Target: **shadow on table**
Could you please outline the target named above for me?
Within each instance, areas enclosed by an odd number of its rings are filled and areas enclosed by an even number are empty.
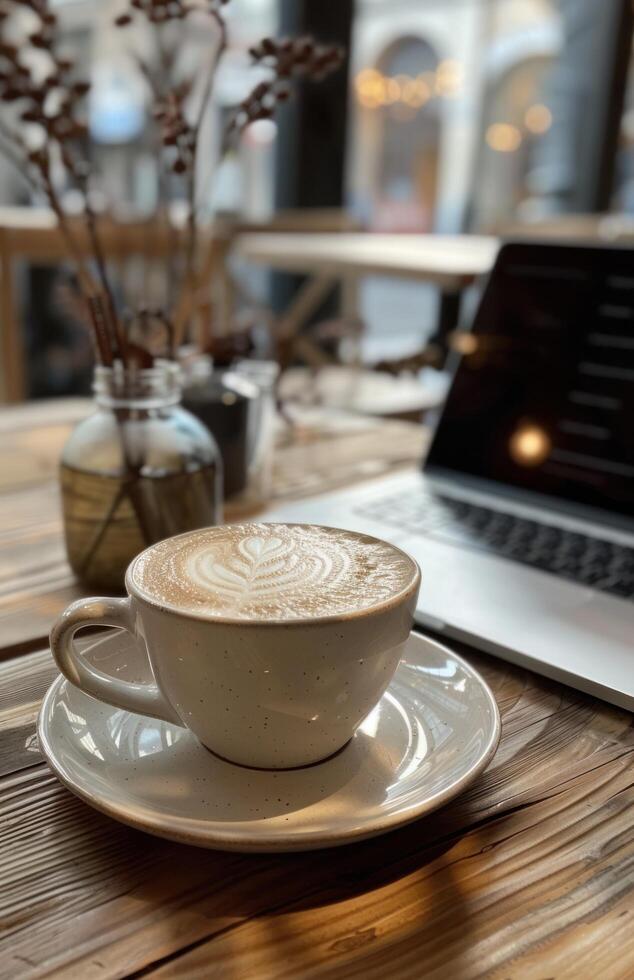
[[[230,941],[226,933],[250,920],[263,919],[268,943],[289,947],[308,964],[315,962],[314,941],[301,925],[305,913],[312,921],[320,907],[332,925],[332,952],[345,954],[375,937],[375,928],[358,927],[358,921],[375,921],[396,912],[406,920],[389,942],[406,944],[408,935],[429,933],[429,941],[435,941],[438,921],[460,923],[460,945],[468,948],[470,914],[462,892],[455,880],[450,852],[461,836],[452,830],[449,811],[442,811],[395,832],[358,844],[314,852],[274,855],[236,854],[198,850],[182,845],[164,844],[153,870],[152,881],[135,890],[134,897],[149,908],[160,908],[162,917],[170,904],[177,914],[163,918],[162,957],[166,961],[210,941],[222,931],[225,943]],[[196,915],[196,935],[184,936],[178,913],[184,908]],[[361,913],[344,905],[351,899],[361,900]],[[241,949],[236,932],[236,950]],[[136,846],[144,846],[142,835]]]
[[[170,883],[175,902],[183,901],[179,890],[189,884],[187,903],[207,920],[197,936],[183,942],[175,932],[166,942],[174,952],[165,954],[166,961],[179,955],[179,949],[202,947],[221,932],[219,955],[240,956],[250,937],[279,947],[330,976],[341,956],[352,955],[361,963],[377,956],[373,969],[386,958],[386,972],[401,956],[414,977],[423,967],[419,957],[425,956],[425,972],[442,971],[450,962],[452,979],[473,975],[471,958],[484,937],[477,934],[476,916],[481,910],[484,867],[495,876],[495,860],[481,857],[500,843],[500,820],[509,809],[515,811],[534,802],[578,766],[588,764],[602,741],[592,729],[593,702],[569,690],[507,667],[498,671],[504,734],[500,750],[488,769],[467,792],[442,809],[392,833],[353,845],[303,854],[245,855],[197,851],[177,845],[166,845],[160,859],[159,880]],[[148,885],[136,894],[152,906],[167,900]],[[562,742],[561,715],[564,711],[572,736]],[[536,764],[541,763],[540,777],[535,779]],[[368,950],[351,953],[367,943]],[[181,874],[180,887],[173,877]]]
[[[498,671],[497,695],[502,709],[504,735],[500,750],[488,769],[467,792],[442,809],[392,833],[353,845],[308,853],[256,855],[209,851],[167,842],[127,828],[94,813],[59,787],[59,806],[49,812],[48,831],[65,853],[78,832],[82,846],[74,853],[73,866],[64,869],[71,883],[91,882],[85,910],[92,917],[96,891],[112,926],[110,935],[125,940],[131,929],[150,930],[160,921],[160,944],[147,949],[141,936],[136,949],[142,961],[160,965],[188,952],[208,955],[204,945],[214,939],[220,956],[239,956],[257,927],[261,939],[317,965],[317,956],[334,954],[329,966],[348,955],[410,958],[430,954],[441,964],[450,957],[452,977],[469,976],[469,958],[478,943],[475,917],[482,899],[482,873],[495,874],[495,859],[481,858],[509,832],[499,824],[502,817],[536,801],[584,766],[592,766],[595,754],[614,740],[620,718],[629,726],[626,715],[614,709],[614,723],[606,729],[592,726],[594,702],[561,687],[507,667]],[[352,953],[366,942],[369,950]],[[562,733],[562,712],[568,726]],[[319,953],[309,947],[321,943]]]

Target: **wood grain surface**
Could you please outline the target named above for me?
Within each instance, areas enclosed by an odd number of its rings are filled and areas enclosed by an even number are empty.
[[[634,728],[629,714],[497,660],[458,648],[483,674],[495,692],[504,725],[500,748],[489,768],[463,796],[436,813],[389,835],[341,849],[298,855],[242,855],[203,851],[159,840],[123,826],[91,810],[60,785],[40,758],[34,732],[38,703],[56,672],[46,647],[17,655],[3,633],[3,659],[0,663],[0,980],[46,977],[91,978],[148,977],[215,978],[230,980],[408,980],[494,977],[498,980],[626,979],[634,976]],[[33,647],[36,629],[54,614],[72,580],[64,581],[51,474],[47,496],[37,481],[23,476],[23,493],[2,488],[2,584],[5,603],[2,625],[24,623],[18,649]],[[305,446],[292,450],[323,458],[333,454],[307,433]],[[38,568],[33,556],[47,540],[50,566]],[[21,516],[15,528],[6,525],[8,496]],[[11,562],[17,584],[11,597]]]
[[[492,765],[457,803],[390,835],[339,850],[298,855],[254,856],[201,851],[155,839],[98,815],[66,791],[42,763],[34,739],[36,705],[55,672],[46,650],[2,663],[0,672],[0,977],[119,977],[123,976],[265,978],[459,978],[630,977],[634,966],[634,782],[631,769],[634,738],[630,716],[488,657],[467,654],[493,687],[503,718],[503,740]]]
[[[0,651],[33,649],[47,637],[52,621],[67,604],[82,595],[67,562],[62,534],[62,516],[58,476],[59,455],[73,425],[92,409],[90,400],[71,399],[36,403],[3,410],[0,414]],[[420,460],[427,438],[423,428],[398,421],[384,422],[344,417],[336,413],[318,416],[306,412],[292,434],[282,427],[274,466],[272,502],[309,495],[377,477]],[[229,504],[225,509],[227,519],[239,519],[241,511]]]

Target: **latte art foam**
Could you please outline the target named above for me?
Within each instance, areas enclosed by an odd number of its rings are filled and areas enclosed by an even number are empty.
[[[246,524],[208,529],[157,544],[138,557],[131,571],[133,584],[150,600],[198,614],[239,619],[289,619],[328,616],[371,608],[403,592],[416,578],[416,565],[406,555],[386,543],[362,535],[313,526],[262,524]]]

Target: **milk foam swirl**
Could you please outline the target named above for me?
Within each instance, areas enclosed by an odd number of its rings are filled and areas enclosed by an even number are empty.
[[[416,567],[412,560],[388,544],[366,536],[314,526],[247,524],[208,529],[160,543],[142,554],[135,562],[131,573],[134,584],[150,599],[200,614],[245,619],[288,619],[344,613],[377,605],[403,591],[415,579]]]
[[[295,542],[274,536],[268,538],[250,534],[237,543],[237,554],[231,554],[223,560],[218,560],[213,550],[203,550],[194,554],[187,563],[187,570],[192,582],[198,586],[235,603],[242,603],[271,596],[320,586],[327,582],[329,586],[339,582],[350,566],[350,557],[347,553],[317,545],[310,551],[299,551]]]

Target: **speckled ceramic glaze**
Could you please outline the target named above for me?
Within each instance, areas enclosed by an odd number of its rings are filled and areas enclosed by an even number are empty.
[[[148,555],[169,547],[173,558],[193,542],[195,555],[200,553],[200,535],[238,538],[242,527],[247,544],[257,543],[271,567],[258,570],[258,588],[265,580],[269,588],[266,603],[275,603],[259,617],[230,594],[216,613],[217,597],[206,607],[180,606],[142,586],[153,576],[135,576],[135,564],[144,562],[143,554],[131,565],[126,578],[130,599],[83,599],[66,609],[51,632],[51,648],[61,671],[73,684],[108,704],[189,728],[205,746],[224,759],[254,768],[287,769],[319,762],[341,749],[382,696],[392,678],[412,626],[421,575],[415,562],[398,549],[371,537],[330,529],[306,528],[309,568],[314,538],[324,554],[337,557],[337,538],[341,537],[341,554],[368,572],[366,592],[355,609],[354,598],[364,587],[362,575],[339,577],[337,588],[316,593],[312,615],[295,615],[289,605],[289,556],[266,551],[266,543],[280,539],[302,540],[301,526],[271,525],[234,526],[185,535],[149,549]],[[120,676],[107,677],[76,652],[73,635],[81,627],[98,624],[117,627],[130,633],[148,656],[154,679],[148,684],[134,684]],[[277,581],[288,597],[279,603],[272,586]],[[213,589],[221,573],[213,566],[209,574]],[[253,579],[245,598],[253,604]],[[222,568],[239,578],[226,559]],[[196,594],[201,594],[202,578],[195,585]],[[240,600],[243,604],[245,588],[240,582]],[[385,588],[392,574],[394,587]],[[319,575],[329,581],[320,564]],[[379,566],[386,568],[382,581]]]
[[[403,658],[386,693],[340,754],[318,765],[288,772],[258,772],[224,762],[205,750],[187,729],[98,703],[61,677],[56,680],[43,701],[38,724],[40,747],[58,777],[83,800],[111,816],[140,829],[182,842],[221,849],[247,851],[291,851],[333,846],[379,834],[413,820],[454,798],[482,771],[494,754],[499,738],[499,718],[493,695],[476,672],[448,649],[412,633],[403,651]],[[84,652],[88,662],[105,675],[141,684],[151,681],[148,664],[130,637],[120,632],[100,639]]]

